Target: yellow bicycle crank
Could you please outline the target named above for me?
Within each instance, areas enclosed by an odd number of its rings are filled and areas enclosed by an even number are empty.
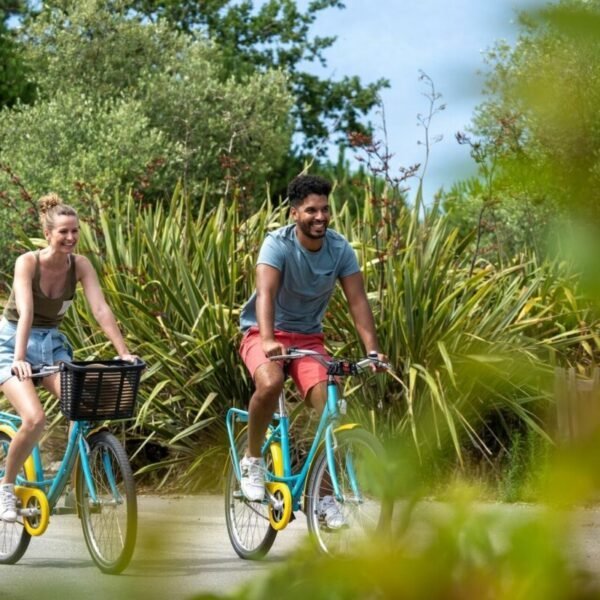
[[[21,506],[18,512],[23,518],[25,528],[28,533],[33,536],[40,536],[45,532],[49,523],[50,510],[47,498],[43,491],[38,489],[20,486],[15,486],[15,493],[20,500]]]
[[[290,490],[286,484],[279,482],[270,482],[265,484],[269,498],[269,520],[271,525],[275,530],[279,531],[285,528],[289,522],[292,515],[292,498]]]

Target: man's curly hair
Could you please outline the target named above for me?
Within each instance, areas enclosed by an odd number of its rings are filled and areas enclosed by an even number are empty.
[[[329,196],[332,186],[328,180],[322,177],[314,175],[299,175],[289,183],[287,191],[290,204],[295,207],[301,205],[306,197],[313,194]]]

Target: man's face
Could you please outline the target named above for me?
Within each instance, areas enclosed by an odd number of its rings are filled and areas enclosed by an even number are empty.
[[[330,215],[327,195],[309,194],[298,207],[292,207],[290,213],[298,228],[303,235],[310,239],[316,240],[324,237],[329,223]]]

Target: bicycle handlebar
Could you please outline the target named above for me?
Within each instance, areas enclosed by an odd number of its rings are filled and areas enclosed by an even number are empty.
[[[308,357],[312,358],[329,370],[338,365],[346,364],[348,367],[347,372],[335,374],[353,374],[353,372],[363,370],[373,365],[382,370],[392,370],[391,364],[379,360],[376,355],[371,355],[355,361],[351,361],[346,359],[337,359],[333,358],[329,359],[320,353],[312,350],[293,348],[288,348],[288,353],[283,355],[271,356],[268,359],[272,361],[281,360],[291,360]]]
[[[35,378],[42,377],[58,372],[60,369],[60,365],[35,364],[37,365],[31,365],[31,378]],[[11,374],[16,375],[14,368],[11,368]]]
[[[61,363],[53,365],[46,364],[42,363],[42,364],[31,365],[31,369],[32,373],[31,377],[34,378],[44,377],[48,375],[56,373],[60,371],[63,363],[68,364],[72,364],[67,361],[61,361]],[[136,358],[135,362],[131,363],[133,365],[139,365],[144,363],[140,358]],[[11,369],[11,374],[15,376],[14,370],[15,369]],[[105,364],[104,367],[110,369],[110,365]],[[94,365],[94,361],[90,361],[90,365]]]

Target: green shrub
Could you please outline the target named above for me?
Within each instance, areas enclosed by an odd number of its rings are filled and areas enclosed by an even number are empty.
[[[337,207],[333,197],[334,227],[346,235],[358,253],[375,314],[382,345],[396,369],[395,376],[348,380],[345,391],[353,417],[391,437],[408,436],[423,459],[433,450],[460,464],[466,447],[487,458],[510,447],[511,422],[544,436],[542,417],[550,401],[548,356],[566,357],[590,338],[571,318],[585,318],[585,304],[573,308],[576,291],[567,292],[569,279],[557,265],[538,265],[527,259],[503,270],[483,265],[472,274],[461,253],[462,243],[455,231],[447,228],[444,216],[432,214],[423,223],[403,208],[396,220],[384,225],[368,199],[354,207]],[[138,419],[130,433],[148,445],[158,444],[169,454],[165,460],[144,467],[143,471],[158,470],[166,481],[172,472],[182,477],[169,479],[191,489],[217,480],[225,458],[224,414],[230,405],[245,406],[251,392],[251,382],[237,354],[239,309],[253,290],[255,258],[266,231],[287,222],[286,206],[274,207],[268,203],[246,220],[240,217],[243,206],[221,202],[215,209],[195,211],[178,189],[168,207],[139,207],[131,197],[117,202],[113,212],[100,207],[97,227],[82,226],[81,250],[90,256],[101,275],[107,297],[129,339],[129,345],[149,362]],[[336,293],[324,324],[332,350],[338,354],[356,356],[363,352],[341,294]],[[83,300],[78,299],[65,327],[81,355],[92,356],[109,350]]]

